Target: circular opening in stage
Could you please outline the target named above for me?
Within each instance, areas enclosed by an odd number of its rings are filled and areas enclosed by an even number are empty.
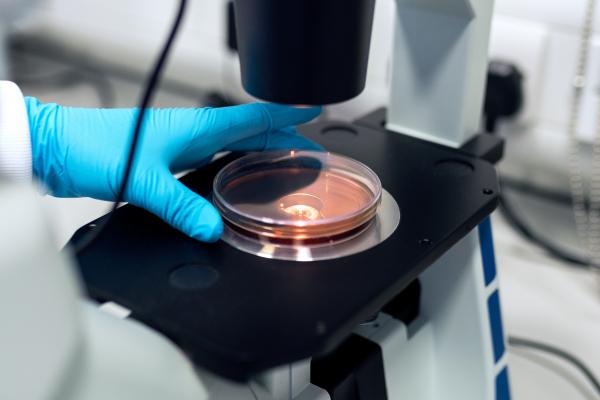
[[[263,243],[294,246],[316,246],[335,243],[354,237],[367,229],[374,218],[381,200],[382,188],[378,177],[371,169],[356,160],[332,153],[308,151],[277,151],[250,154],[227,165],[216,176],[213,189],[215,204],[223,217],[227,227],[244,236]]]

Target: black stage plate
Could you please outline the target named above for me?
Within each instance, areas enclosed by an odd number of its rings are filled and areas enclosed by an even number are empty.
[[[370,166],[379,176],[383,185],[398,202],[402,215],[399,227],[391,237],[376,247],[356,255],[333,260],[306,263],[270,260],[244,253],[224,243],[202,244],[183,235],[143,210],[128,205],[119,209],[113,222],[79,258],[81,273],[90,296],[100,301],[114,301],[132,310],[132,316],[167,336],[189,355],[195,364],[232,379],[243,380],[268,368],[328,352],[350,335],[353,328],[379,310],[432,263],[493,211],[498,202],[496,172],[491,164],[458,151],[401,135],[356,124],[325,122],[304,127],[302,132],[332,151],[352,157]],[[186,176],[183,180],[192,190],[208,196],[214,175],[233,155]],[[79,229],[73,240],[94,227],[95,222]]]

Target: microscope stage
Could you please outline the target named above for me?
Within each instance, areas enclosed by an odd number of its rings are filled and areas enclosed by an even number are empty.
[[[498,204],[496,172],[492,164],[477,157],[501,149],[501,143],[482,136],[461,149],[452,149],[387,131],[367,117],[354,123],[324,122],[302,127],[303,133],[330,151],[356,159],[372,169],[398,204],[402,215],[399,226],[389,238],[373,248],[346,257],[308,262],[273,260],[243,252],[223,242],[204,244],[189,238],[144,210],[128,205],[118,210],[113,221],[93,244],[80,255],[78,261],[89,296],[101,302],[112,301],[132,310],[131,316],[167,336],[187,354],[195,364],[231,379],[242,380],[272,367],[326,353],[346,339],[355,327],[378,311],[439,257],[490,214]],[[228,163],[241,155],[230,155],[182,178],[182,182],[199,194],[211,199],[213,177]],[[80,228],[74,239],[92,229],[96,221]]]

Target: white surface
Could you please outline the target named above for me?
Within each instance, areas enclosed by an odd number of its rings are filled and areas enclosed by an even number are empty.
[[[45,217],[41,210],[37,194],[30,185],[19,186],[0,180],[0,317],[0,399],[46,399],[49,393],[53,393],[60,389],[69,367],[80,356],[79,351],[83,341],[80,323],[80,316],[76,305],[77,285],[64,253],[58,254],[50,239]]]
[[[0,80],[0,174],[12,180],[27,183],[31,182],[32,174],[32,159],[30,133],[27,112],[21,91],[13,82],[5,81]]]
[[[437,380],[434,391],[434,399],[446,398],[451,399],[495,399],[495,376],[506,366],[506,359],[501,358],[495,363],[490,322],[487,304],[489,296],[497,287],[496,279],[485,287],[483,264],[478,230],[473,230],[426,270],[421,276],[422,291],[421,306],[423,317],[431,323],[433,339],[435,344],[433,355],[434,375]]]
[[[387,129],[453,147],[459,147],[473,137],[479,130],[487,70],[487,59],[493,0],[455,0],[451,1],[399,0],[396,13],[397,19],[394,35],[391,88],[388,114]]]
[[[411,337],[404,324],[382,313],[373,323],[365,324],[357,329],[357,333],[380,344],[382,350],[388,397],[394,399],[429,400],[439,399],[452,400],[495,400],[495,381],[497,373],[506,366],[506,357],[501,357],[497,364],[494,359],[487,305],[488,296],[497,288],[497,281],[492,281],[489,286],[485,287],[478,232],[476,228],[445,254],[420,276],[422,292],[420,316],[408,329],[414,331]]]
[[[409,399],[413,400],[436,399],[434,394],[438,389],[435,372],[434,336],[432,324],[426,323],[419,327],[418,331],[411,336],[409,340],[406,326],[401,322],[381,312],[373,323],[362,325],[355,330],[356,333],[379,344],[382,349],[387,392],[390,399]]]
[[[181,350],[159,333],[132,319],[121,319],[100,310],[92,303],[81,303],[82,329],[85,336],[84,345],[79,352],[80,360],[72,364],[63,383],[66,388],[55,397],[61,400],[104,400],[108,399],[155,400],[173,399],[184,400],[207,400],[209,396],[197,375],[188,357]]]
[[[543,88],[543,82],[540,70],[544,72],[549,35],[549,27],[544,24],[533,21],[525,23],[520,19],[508,16],[495,15],[493,19],[489,53],[494,59],[509,61],[518,65],[524,76],[524,95],[527,100],[519,117],[520,123],[534,123],[539,116],[540,110],[540,101],[529,101],[529,99],[538,99]],[[518,47],[514,44],[518,37]]]
[[[586,363],[600,377],[600,346],[598,342],[600,335],[600,287],[592,273],[574,269],[554,260],[519,237],[496,215],[494,219],[494,231],[505,328],[505,332],[555,345],[573,353]],[[597,399],[580,373],[564,362],[533,351],[515,350],[509,347],[509,371],[514,399],[585,400]],[[557,236],[548,231],[544,231],[547,236],[557,240]]]
[[[255,382],[268,392],[271,400],[284,400],[295,399],[301,396],[308,396],[308,393],[315,393],[315,397],[319,392],[318,388],[310,383],[310,358],[309,359],[278,367],[265,372],[256,378]],[[319,389],[326,393],[323,389]],[[307,394],[304,394],[305,390]]]
[[[513,16],[525,19],[545,21],[550,24],[558,26],[562,29],[575,31],[580,27],[582,14],[583,16],[586,0],[572,0],[567,2],[556,0],[501,0],[497,2],[496,11],[501,14]],[[600,9],[596,9],[595,20],[596,32],[600,32]]]
[[[158,55],[158,46],[162,43],[174,16],[176,1],[159,1],[129,0],[125,2],[104,2],[93,0],[46,0],[37,8],[37,12],[30,15],[29,29],[33,29],[45,36],[56,39],[89,55],[140,71],[146,71],[151,61]],[[225,0],[213,0],[209,1],[188,1],[189,7],[179,35],[166,73],[168,77],[196,88],[207,88],[218,89],[231,82],[225,83],[224,71],[231,67],[232,63],[225,50]]]
[[[19,186],[0,181],[0,217],[2,224],[0,231],[0,328],[0,399],[7,400],[85,400],[128,399],[162,400],[175,398],[183,400],[204,400],[208,396],[187,356],[163,336],[132,320],[122,320],[109,315],[89,303],[81,307],[79,284],[72,262],[66,253],[59,253],[51,240],[46,218],[39,203],[39,196],[30,184]]]
[[[568,172],[568,149],[567,124],[572,96],[572,85],[580,44],[580,32],[584,17],[584,11],[587,0],[562,1],[518,0],[498,0],[496,8],[497,15],[492,36],[490,56],[514,62],[524,71],[525,95],[525,111],[517,120],[499,125],[501,133],[510,139],[506,159],[502,169],[505,174],[531,181],[543,186],[565,191],[569,189]],[[581,115],[578,124],[578,136],[588,144],[595,134],[598,108],[598,85],[600,81],[600,11],[597,6],[592,46],[587,66],[589,75],[584,90]],[[584,175],[588,173],[591,160],[589,146],[581,151]]]

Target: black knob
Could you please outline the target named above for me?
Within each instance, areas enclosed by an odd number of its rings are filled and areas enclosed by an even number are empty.
[[[490,61],[488,68],[486,90],[484,105],[484,110],[486,126],[486,130],[491,133],[495,132],[498,120],[513,117],[521,111],[524,102],[523,83],[523,76],[518,67],[510,62],[498,61]]]

